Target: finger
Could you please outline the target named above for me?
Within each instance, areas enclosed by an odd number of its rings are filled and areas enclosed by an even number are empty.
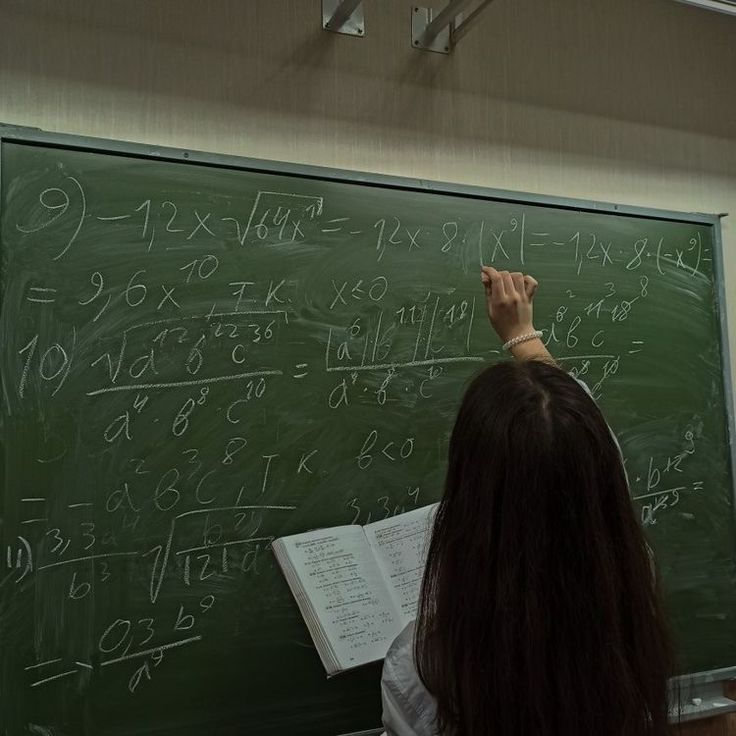
[[[538,283],[536,279],[529,275],[524,275],[524,284],[525,292],[527,296],[530,301],[532,300],[536,292],[538,287]]]
[[[507,298],[515,296],[515,289],[513,281],[511,274],[507,271],[501,271],[502,282],[504,287],[504,296]]]
[[[505,298],[506,294],[505,284],[501,273],[492,267],[484,267],[483,269],[485,273],[487,273],[490,279],[490,290],[494,301],[499,301]]]
[[[492,307],[492,291],[491,276],[488,271],[487,267],[481,266],[481,279],[484,289],[484,293],[488,310],[489,310],[489,314]]]
[[[481,266],[481,280],[485,283],[491,281],[495,269],[491,267],[487,266]]]
[[[512,272],[511,276],[514,287],[515,292],[519,297],[524,298],[526,294],[524,286],[524,275],[519,272]]]
[[[490,266],[481,266],[481,279],[489,295],[493,291],[494,283],[496,286],[496,291],[502,290],[503,286],[502,282],[500,279],[500,273]]]
[[[489,309],[491,304],[493,296],[492,295],[492,286],[490,276],[483,272],[481,277],[486,301]]]

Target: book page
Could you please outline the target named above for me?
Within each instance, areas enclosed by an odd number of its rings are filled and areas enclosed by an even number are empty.
[[[395,603],[401,614],[402,628],[416,617],[417,606],[434,516],[438,504],[434,504],[373,523],[364,527],[365,535],[372,549],[379,567],[383,574]]]
[[[341,669],[346,669],[383,658],[393,640],[402,628],[401,619],[376,563],[362,528],[357,526],[348,526],[316,531],[282,538],[288,556],[329,642]]]

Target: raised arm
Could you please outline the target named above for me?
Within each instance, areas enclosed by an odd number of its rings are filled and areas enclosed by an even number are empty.
[[[483,266],[481,270],[481,278],[485,291],[487,311],[491,325],[503,343],[532,334],[536,332],[533,322],[533,298],[539,283],[532,277],[519,272],[497,271],[494,267]],[[538,336],[518,343],[510,348],[510,352],[516,360],[536,359],[554,363],[554,359]]]

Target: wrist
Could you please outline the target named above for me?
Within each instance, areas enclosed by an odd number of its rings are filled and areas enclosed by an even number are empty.
[[[544,344],[541,338],[536,338],[522,342],[510,348],[509,351],[516,361],[539,360],[553,364],[556,364],[554,359]]]
[[[541,331],[533,331],[535,332],[526,333],[518,336],[510,340],[503,344],[502,349],[508,351],[512,350],[517,345],[532,341],[538,340],[543,336]]]
[[[526,335],[534,334],[537,331],[533,325],[533,323],[521,326],[516,326],[507,330],[503,331],[503,335],[499,330],[499,336],[504,344],[510,341]]]

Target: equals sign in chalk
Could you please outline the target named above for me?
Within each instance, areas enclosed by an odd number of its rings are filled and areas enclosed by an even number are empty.
[[[637,349],[632,349],[628,351],[630,355],[631,354],[635,354],[639,352],[641,352],[642,348],[635,348]],[[632,345],[639,346],[639,345],[643,345],[643,341],[632,341]]]
[[[27,298],[27,301],[38,303],[53,303],[55,300],[56,289],[52,288],[36,287],[30,287],[28,292],[31,292]]]
[[[335,218],[327,221],[325,224],[333,226],[328,228],[323,227],[321,230],[324,233],[337,232],[342,230],[342,226],[337,223],[343,223],[347,222],[351,218],[345,217],[341,218]]]
[[[533,232],[530,234],[534,237],[543,238],[549,237],[550,234],[545,232]],[[528,243],[529,246],[533,246],[542,247],[546,245],[546,241],[542,241],[538,242],[532,242]]]
[[[308,365],[307,363],[302,363],[295,366],[296,371],[293,375],[294,378],[299,379],[304,378],[308,373],[307,369]]]

